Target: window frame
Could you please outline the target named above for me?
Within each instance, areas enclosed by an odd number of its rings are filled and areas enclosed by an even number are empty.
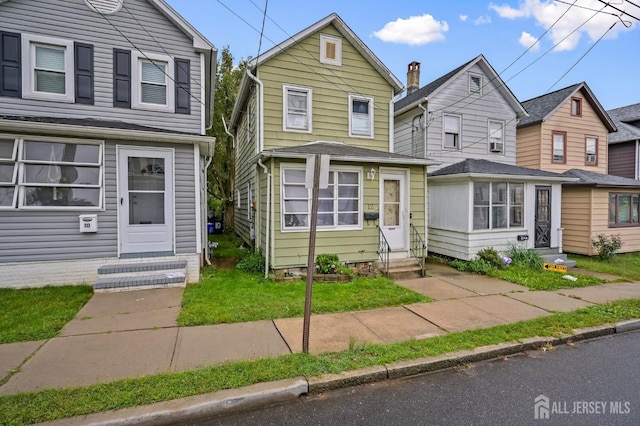
[[[599,138],[595,136],[585,136],[585,166],[597,166],[599,158],[598,153]],[[594,153],[592,154],[589,153],[589,140],[593,140],[595,145],[594,148]],[[591,163],[588,159],[590,154],[595,156],[595,160]]]
[[[317,225],[317,231],[330,231],[363,230],[363,168],[350,166],[335,166],[331,165],[328,172],[333,176],[333,180],[329,178],[330,186],[334,185],[333,206],[334,224],[329,226]],[[311,206],[312,202],[311,195],[311,189],[305,187],[304,182],[298,183],[286,183],[286,170],[299,171],[305,172],[306,168],[304,164],[297,163],[282,163],[280,169],[281,173],[280,186],[280,201],[281,205],[280,218],[280,229],[282,233],[293,232],[307,232],[310,230]],[[340,185],[337,179],[337,174],[341,172],[357,174],[357,186],[358,190],[357,211],[344,211],[342,212],[353,213],[357,216],[357,223],[350,225],[339,225],[336,219],[340,211],[339,200],[348,200],[353,199],[348,197],[344,198],[340,198],[338,189]],[[307,205],[307,211],[298,213],[308,215],[307,226],[287,226],[286,221],[287,212],[285,206],[286,201],[306,201]],[[300,197],[286,197],[286,185],[295,186],[301,188],[305,188],[307,192],[306,200]]]
[[[131,50],[131,65],[132,69],[131,76],[131,108],[154,111],[175,112],[175,90],[174,75],[175,67],[173,58],[167,55],[151,53],[143,53],[139,51]],[[165,77],[166,105],[158,104],[146,103],[142,101],[142,62],[161,62],[166,64]]]
[[[370,96],[355,94],[350,93],[348,97],[349,101],[349,136],[356,138],[363,138],[372,139],[374,138],[375,118],[375,114],[374,97]],[[368,132],[358,132],[354,131],[353,127],[354,116],[353,105],[354,101],[364,101],[368,103],[368,107],[369,127]]]
[[[283,132],[308,133],[312,133],[313,121],[313,92],[312,88],[308,87],[293,85],[284,83],[283,86]],[[306,128],[289,127],[288,122],[289,109],[288,106],[288,93],[291,91],[306,93],[307,97]]]
[[[0,186],[14,186],[13,202],[11,206],[0,206],[0,210],[59,211],[104,211],[105,201],[104,154],[104,141],[98,140],[71,139],[55,137],[17,137],[13,135],[0,135],[0,139],[14,139],[13,161],[14,165],[13,184],[3,182]],[[35,187],[68,188],[72,189],[77,188],[99,189],[98,206],[70,205],[40,205],[30,206],[25,203],[26,189]],[[30,160],[25,158],[25,144],[31,142],[74,145],[92,145],[98,147],[97,159],[95,163],[89,162],[72,161]],[[26,170],[27,166],[35,166],[39,165],[46,166],[52,164],[58,166],[94,168],[98,169],[97,178],[97,183],[93,184],[57,183],[27,182]],[[3,164],[10,161],[6,159],[2,159]]]
[[[22,38],[21,46],[23,62],[22,67],[22,97],[26,99],[30,99],[71,103],[75,102],[74,67],[74,45],[73,41],[64,39],[23,33]],[[42,46],[63,49],[64,53],[65,94],[60,94],[37,91],[35,87],[36,77],[35,79],[36,51],[36,46]]]
[[[488,128],[488,150],[490,154],[499,155],[505,155],[505,122],[500,120],[489,119],[487,124]],[[499,151],[491,151],[491,144],[493,143],[492,138],[492,132],[491,123],[499,125],[499,130],[501,134],[499,144],[500,142],[503,148]]]
[[[5,157],[0,158],[0,165],[12,165],[13,168],[11,180],[6,182],[0,181],[0,188],[13,188],[13,195],[10,206],[0,204],[0,210],[8,210],[15,209],[18,192],[17,178],[18,174],[18,162],[16,161],[18,149],[18,143],[17,138],[0,135],[0,140],[13,141],[13,146],[11,156],[4,158]]]
[[[566,164],[567,156],[567,132],[561,131],[557,131],[553,130],[552,135],[551,143],[552,141],[551,152],[551,159],[552,163],[557,164]],[[563,157],[561,161],[555,159],[555,138],[556,134],[558,136],[562,136],[563,140]]]
[[[525,225],[526,187],[524,182],[502,181],[474,181],[471,187],[472,194],[471,215],[471,229],[475,232],[494,231],[499,230],[503,231],[524,229]],[[479,203],[476,197],[476,185],[488,185],[488,199],[485,204]],[[494,191],[496,185],[506,185],[504,202],[494,202]],[[494,210],[503,207],[506,225],[504,226],[494,226],[495,215]],[[483,209],[486,213],[487,217],[483,218],[486,225],[482,227],[476,226],[476,209]],[[520,223],[512,224],[512,213],[516,207],[520,209],[521,220]],[[521,188],[521,203],[515,202],[512,196],[512,192],[517,188]]]
[[[443,113],[442,118],[442,148],[450,150],[462,150],[461,144],[462,136],[462,115],[457,114]],[[446,125],[446,117],[453,117],[457,118],[458,122],[458,129],[457,138],[453,138],[457,143],[452,146],[446,146],[446,135],[452,133],[445,131],[447,130]]]
[[[572,97],[570,103],[570,112],[571,116],[580,117],[582,117],[582,98],[576,97]],[[574,110],[574,107],[576,107],[577,111]]]
[[[483,79],[481,74],[473,73],[470,72],[469,75],[468,86],[468,90],[469,94],[475,94],[482,95],[483,83]],[[478,90],[476,91],[472,90],[472,82],[474,78],[478,78]]]
[[[327,64],[337,66],[342,66],[342,38],[324,34],[320,34],[320,63]],[[335,59],[328,58],[326,55],[327,51],[327,43],[335,43]]]
[[[640,192],[609,192],[608,200],[609,206],[608,208],[609,212],[609,220],[608,222],[609,228],[615,228],[638,227],[640,226]],[[629,197],[629,223],[620,223],[620,197]],[[615,210],[613,213],[614,222],[611,221],[612,215],[611,206],[612,208],[612,197],[615,197]],[[636,199],[635,212],[635,223],[634,220],[634,198]]]

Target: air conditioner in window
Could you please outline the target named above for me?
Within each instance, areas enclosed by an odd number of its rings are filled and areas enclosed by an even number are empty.
[[[596,155],[594,154],[587,154],[586,158],[586,162],[589,164],[595,164],[596,162]]]
[[[503,152],[503,143],[501,142],[491,142],[490,145],[490,152],[498,153],[499,152]]]

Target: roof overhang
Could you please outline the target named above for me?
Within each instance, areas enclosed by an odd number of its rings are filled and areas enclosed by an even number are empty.
[[[353,156],[351,155],[336,155],[330,154],[330,159],[333,161],[338,161],[358,163],[385,164],[389,164],[411,166],[431,166],[440,164],[432,160],[415,158],[417,159],[410,160],[394,158]],[[254,158],[254,162],[259,159],[264,160],[274,158],[282,159],[305,160],[312,154],[301,153],[281,152],[264,151]]]
[[[467,173],[462,173],[456,174],[434,176],[430,175],[428,176],[428,180],[433,181],[455,181],[472,180],[476,181],[481,180],[502,180],[528,182],[538,182],[561,183],[574,182],[580,180],[577,178],[544,176],[523,175],[503,174]]]
[[[217,51],[213,44],[180,15],[168,4],[163,0],[147,0],[175,25],[179,28],[192,39],[194,49],[201,52],[205,52],[213,50],[217,52]]]

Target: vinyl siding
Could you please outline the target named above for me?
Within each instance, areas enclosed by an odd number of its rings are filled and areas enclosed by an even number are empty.
[[[546,121],[541,124],[541,158],[540,169],[560,173],[573,168],[581,169],[603,174],[607,174],[608,168],[608,131],[587,100],[578,93],[575,97],[582,97],[582,117],[571,116],[571,98],[567,99]],[[561,131],[567,133],[566,150],[566,164],[552,163],[552,131]],[[585,140],[587,136],[598,137],[597,166],[585,165],[586,154],[585,147]]]
[[[392,87],[382,77],[332,25],[311,35],[258,67],[258,78],[264,83],[265,149],[294,145],[320,140],[344,142],[354,146],[385,151],[389,151],[389,103],[392,93]],[[312,88],[312,133],[303,133],[283,131],[283,84]],[[349,94],[357,94],[374,98],[374,138],[349,138]],[[342,66],[336,66],[323,64],[319,62],[320,33],[342,38]]]
[[[39,261],[70,260],[117,257],[118,249],[116,165],[116,145],[153,146],[153,144],[106,141],[104,145],[104,211],[83,211],[76,208],[72,211],[30,210],[0,210],[0,263]],[[195,219],[197,212],[195,202],[195,182],[193,145],[169,145],[165,147],[175,149],[175,202],[176,250],[177,254],[191,254],[196,252],[196,230]],[[98,233],[80,233],[78,216],[82,214],[98,214]]]
[[[85,118],[108,120],[119,120],[142,125],[197,134],[201,133],[201,82],[200,55],[194,52],[192,41],[148,2],[144,0],[127,0],[121,10],[107,19],[89,9],[83,0],[31,0],[27,1],[11,1],[0,4],[0,28],[5,31],[53,37],[94,45],[94,61],[95,105],[65,103],[62,109],[60,102],[2,97],[0,104],[0,115],[13,115]],[[136,50],[136,46],[145,53],[167,55],[191,60],[191,114],[184,114],[113,107],[113,48]]]
[[[518,166],[531,168],[540,169],[541,165],[542,146],[540,133],[541,129],[541,125],[535,125],[517,129],[517,142],[516,140],[517,147],[516,154]]]
[[[563,251],[580,254],[591,255],[592,251],[591,241],[593,220],[592,213],[592,188],[566,187],[563,189],[562,212],[563,244]],[[604,221],[609,221],[607,216]]]
[[[619,143],[610,145],[608,149],[609,157],[609,164],[608,173],[612,175],[633,179],[637,179],[636,163],[637,155],[636,151],[637,141],[631,141],[629,142]]]

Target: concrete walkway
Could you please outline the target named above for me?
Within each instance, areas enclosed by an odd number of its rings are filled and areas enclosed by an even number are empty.
[[[132,292],[96,294],[63,329],[58,337],[43,341],[0,345],[0,376],[13,374],[0,389],[0,394],[10,394],[52,388],[83,386],[126,378],[193,369],[231,361],[257,359],[302,351],[302,318],[293,318],[208,326],[178,327],[176,321],[181,306],[182,288]],[[366,343],[389,343],[413,339],[424,339],[448,333],[515,322],[621,299],[640,298],[640,283],[616,283],[584,288],[552,291],[530,291],[525,287],[492,278],[459,272],[447,266],[430,265],[429,277],[398,282],[403,286],[431,297],[434,302],[348,313],[313,315],[311,320],[310,351],[315,353],[346,350],[352,345]]]

